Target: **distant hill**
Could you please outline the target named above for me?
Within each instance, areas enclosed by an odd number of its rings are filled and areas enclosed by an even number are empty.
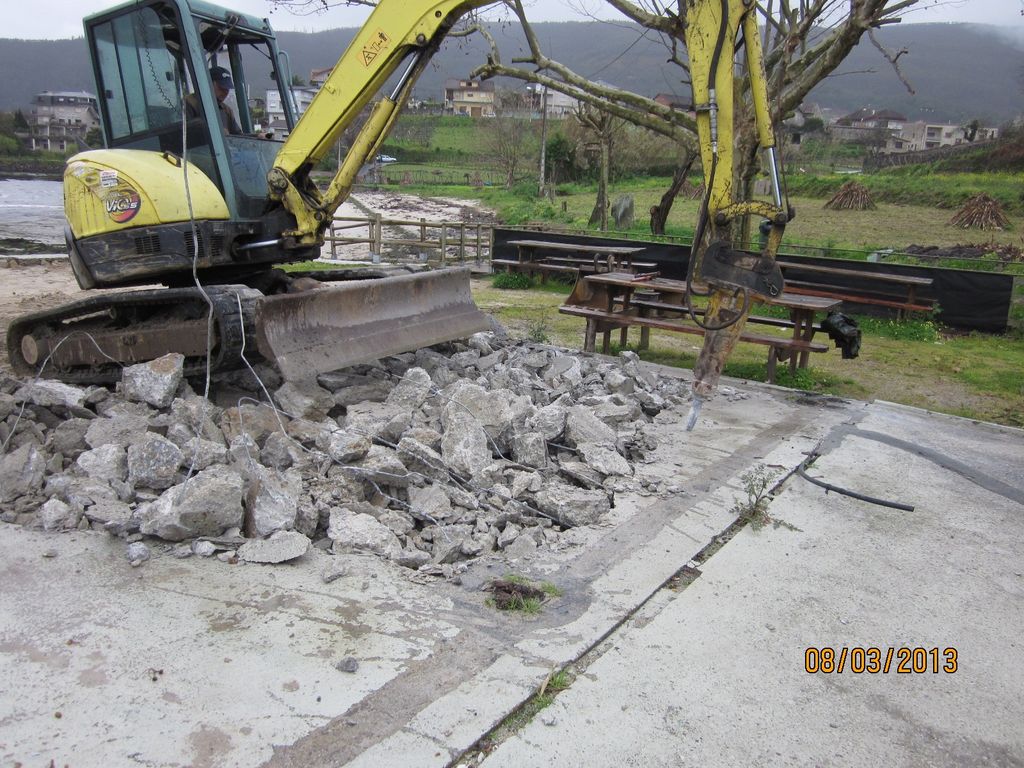
[[[909,94],[878,51],[865,39],[834,75],[818,86],[808,99],[844,113],[862,107],[889,108],[906,114],[909,118],[962,123],[977,118],[984,124],[1000,124],[1024,113],[1024,94],[1020,74],[1024,61],[1024,36],[985,25],[918,24],[886,26],[876,34],[881,43],[891,49],[906,48],[911,52],[900,59],[902,70],[917,92]],[[538,38],[549,53],[582,75],[651,96],[663,91],[686,99],[689,95],[677,69],[666,64],[666,51],[660,43],[640,36],[636,26],[595,22],[537,23]],[[84,40],[34,41],[0,39],[0,111],[28,107],[34,94],[46,90],[94,90]],[[331,65],[355,34],[354,29],[334,29],[315,33],[279,32],[280,45],[290,53],[293,72],[306,79],[310,70]],[[445,78],[463,77],[486,57],[483,41],[454,39],[446,43],[416,87],[416,97],[439,99]],[[525,46],[517,26],[492,25],[506,62],[520,54]],[[265,74],[253,81],[258,90],[270,86]]]

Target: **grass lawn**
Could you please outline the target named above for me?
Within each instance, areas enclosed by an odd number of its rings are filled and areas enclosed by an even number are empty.
[[[854,360],[843,360],[838,350],[811,355],[811,367],[790,376],[787,368],[779,373],[777,384],[864,400],[881,399],[985,421],[1024,427],[1024,338],[1020,335],[950,334],[924,320],[898,323],[862,318],[864,338],[860,356]],[[568,294],[569,286],[552,285],[528,290],[499,290],[492,287],[489,279],[476,279],[473,284],[473,295],[479,307],[502,321],[513,335],[575,348],[582,347],[584,320],[559,314],[557,308]],[[700,350],[701,337],[652,330],[650,349],[639,354],[648,361],[691,369]],[[727,376],[759,381],[766,381],[766,350],[763,346],[739,343],[725,370]]]

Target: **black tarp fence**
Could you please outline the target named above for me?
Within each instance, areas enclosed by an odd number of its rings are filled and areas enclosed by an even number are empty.
[[[918,287],[916,297],[935,300],[939,307],[938,321],[958,329],[1002,332],[1006,330],[1012,298],[1014,277],[1008,274],[890,263],[843,260],[790,254],[779,254],[786,262],[832,267],[871,273],[896,274],[932,278],[932,287]],[[518,250],[507,241],[526,239],[585,245],[628,245],[644,248],[635,258],[656,263],[662,276],[675,279],[685,279],[690,252],[689,246],[584,235],[503,228],[494,228],[492,258],[516,260]],[[806,279],[823,286],[829,286],[837,291],[857,294],[862,291],[871,294],[878,293],[879,282],[845,275],[801,274],[796,267],[788,271],[792,279]],[[852,305],[845,308],[864,313],[894,316],[896,311],[873,305]]]

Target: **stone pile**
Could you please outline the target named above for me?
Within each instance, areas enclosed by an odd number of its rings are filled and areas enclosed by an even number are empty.
[[[499,550],[512,559],[557,544],[561,530],[597,522],[613,506],[615,493],[639,488],[632,466],[654,447],[645,427],[664,407],[686,399],[681,381],[653,376],[631,352],[610,362],[544,346],[519,343],[493,333],[475,335],[466,343],[430,348],[319,376],[316,381],[285,383],[268,367],[215,377],[216,396],[206,401],[183,378],[180,354],[127,368],[117,389],[75,387],[55,381],[0,379],[0,514],[5,522],[57,530],[100,530],[127,540],[133,565],[147,560],[153,539],[174,543],[175,555],[217,556],[224,561],[281,562],[299,557],[312,545],[338,553],[371,552],[425,573],[450,575],[454,563]],[[259,400],[264,387],[273,392],[274,406]]]

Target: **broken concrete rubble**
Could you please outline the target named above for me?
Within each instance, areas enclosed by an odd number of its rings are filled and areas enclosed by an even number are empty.
[[[183,379],[184,355],[172,353],[151,361],[126,367],[123,372],[122,387],[125,397],[130,400],[147,403],[158,408],[165,408],[171,405]]]
[[[424,575],[451,576],[469,559],[485,556],[534,557],[538,549],[556,546],[563,527],[593,524],[609,511],[614,493],[634,487],[633,467],[651,446],[643,427],[668,403],[683,398],[681,382],[651,376],[627,353],[617,362],[517,342],[490,333],[476,335],[466,344],[447,344],[324,375],[303,384],[285,383],[259,367],[276,402],[276,410],[250,373],[215,376],[231,396],[210,392],[226,409],[195,394],[187,381],[175,380],[173,360],[134,366],[116,393],[99,388],[70,391],[43,385],[18,420],[22,402],[10,395],[0,401],[7,455],[0,458],[0,514],[53,530],[85,526],[111,535],[152,537],[183,543],[174,556],[222,554],[225,562],[282,562],[300,556],[310,544],[339,553],[369,552]]]

